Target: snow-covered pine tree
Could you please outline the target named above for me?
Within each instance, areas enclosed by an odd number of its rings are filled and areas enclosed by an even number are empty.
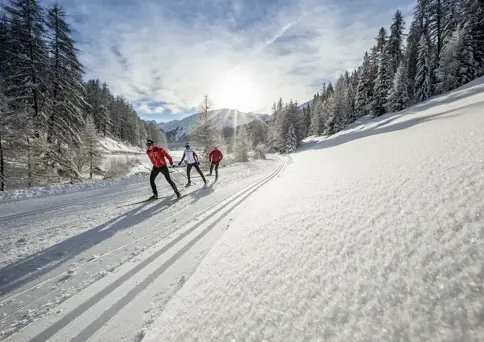
[[[303,107],[303,113],[305,133],[305,137],[309,136],[310,135],[311,117],[311,107],[309,103],[308,102],[307,106]]]
[[[44,105],[47,95],[46,72],[49,62],[46,45],[44,40],[45,34],[43,11],[37,0],[10,0],[8,5],[4,6],[10,22],[7,69],[6,71],[7,95],[10,99],[9,102],[21,122],[25,123],[29,120],[33,120],[32,131],[38,138],[45,125],[46,115]]]
[[[393,84],[393,80],[394,76],[392,68],[392,58],[389,51],[390,47],[388,43],[380,58],[378,70],[377,77],[373,91],[374,96],[372,106],[374,116],[378,116],[382,115],[387,112],[386,105],[388,101],[388,97],[392,88]]]
[[[247,162],[249,159],[250,144],[249,135],[245,127],[239,127],[236,135],[234,147],[235,155],[236,160],[239,162]]]
[[[408,86],[407,63],[402,59],[395,75],[392,89],[390,93],[388,106],[390,110],[394,112],[402,110],[405,108],[409,100],[408,90]]]
[[[298,139],[294,125],[291,124],[288,131],[286,139],[286,146],[285,151],[287,154],[291,153],[295,151],[298,145]]]
[[[467,0],[467,10],[463,17],[468,18],[468,31],[472,40],[473,54],[474,61],[475,61],[477,76],[481,76],[484,75],[484,2],[481,0]]]
[[[465,10],[466,6],[465,1],[467,0],[447,0],[442,3],[444,8],[443,15],[444,19],[442,25],[442,31],[441,35],[442,39],[442,50],[445,44],[447,40],[451,39],[454,32],[457,28],[459,24],[466,22],[466,15]],[[442,53],[441,49],[440,53]]]
[[[0,13],[0,77],[5,77],[6,75],[8,57],[8,53],[7,51],[8,47],[9,33],[9,29],[8,20],[5,13]],[[1,91],[3,92],[5,91],[2,87]]]
[[[318,136],[320,136],[322,133],[321,117],[322,111],[322,101],[318,100],[317,100],[315,104],[313,101],[312,113],[310,129],[310,134]]]
[[[354,74],[350,75],[347,70],[345,73],[345,83],[344,106],[344,110],[346,118],[346,125],[354,122],[357,118],[355,114],[355,103],[356,91],[353,85]]]
[[[390,34],[388,42],[387,51],[391,58],[392,70],[393,73],[396,73],[397,69],[399,66],[402,59],[403,53],[403,36],[405,27],[405,23],[401,12],[398,10],[395,14],[392,24],[390,28]]]
[[[358,83],[356,91],[355,100],[355,109],[356,117],[360,117],[364,116],[368,114],[369,110],[371,88],[371,70],[370,57],[368,53],[369,52],[365,52],[362,65],[358,73]]]
[[[414,90],[415,76],[417,72],[418,50],[419,42],[421,34],[420,33],[419,24],[417,20],[414,20],[411,26],[407,37],[406,46],[406,54],[405,52],[407,67],[408,83],[408,89],[410,99],[414,98]]]
[[[437,80],[436,89],[436,93],[445,93],[458,87],[460,83],[458,77],[458,71],[460,67],[460,62],[458,58],[458,49],[460,49],[462,44],[462,38],[461,29],[458,27],[451,36],[446,38],[443,48],[441,52],[439,67],[436,70],[436,76]]]
[[[210,107],[209,101],[206,95],[203,102],[200,106],[197,121],[192,130],[190,134],[191,139],[196,143],[202,148],[202,159],[207,160],[210,152],[218,140],[219,130],[215,121],[210,115],[209,111]]]
[[[417,72],[415,78],[415,97],[418,102],[421,102],[426,100],[431,96],[432,92],[432,61],[430,42],[428,37],[424,34],[422,34],[419,44],[418,58],[417,63]]]
[[[376,39],[377,42],[376,46],[376,50],[377,56],[378,58],[382,56],[386,49],[387,41],[387,33],[385,28],[383,27],[381,27],[379,31],[378,35]]]
[[[3,77],[0,73],[0,191],[5,191],[5,187],[6,179],[5,175],[6,169],[6,165],[4,148],[8,126],[8,122],[10,114],[11,114],[9,108],[6,97],[4,95],[4,86]],[[0,62],[1,65],[1,59]]]
[[[83,137],[83,147],[87,158],[88,164],[89,177],[91,180],[96,169],[99,165],[102,159],[102,153],[100,149],[99,141],[99,137],[97,131],[94,120],[90,115],[86,119]]]
[[[463,85],[469,82],[478,77],[479,73],[478,64],[474,57],[474,44],[472,35],[470,30],[472,25],[467,21],[465,24],[458,28],[458,41],[457,58],[459,62],[459,67],[457,76],[459,81],[459,85]]]
[[[80,139],[79,132],[83,125],[83,109],[85,106],[84,99],[85,91],[82,82],[83,69],[81,64],[78,59],[74,41],[71,36],[71,30],[66,20],[66,15],[63,9],[59,5],[55,5],[48,10],[47,21],[47,25],[50,31],[49,43],[51,59],[51,63],[48,70],[50,74],[50,99],[51,105],[49,109],[47,136],[47,142],[52,143],[80,144]]]
[[[259,119],[254,121],[250,124],[250,135],[251,147],[254,148],[258,145],[261,144],[266,144],[267,140],[268,131],[268,127],[267,123],[262,120]],[[220,150],[221,145],[219,145],[223,142],[223,138],[221,137],[219,142],[217,143]]]
[[[328,104],[329,114],[327,124],[329,134],[333,134],[343,129],[348,121],[348,114],[345,110],[346,106],[345,105],[346,87],[345,80],[342,74],[337,81],[335,85],[334,91],[333,95],[329,99]]]
[[[110,131],[112,125],[111,121],[111,117],[110,106],[114,99],[109,89],[108,85],[104,82],[101,88],[100,99],[99,116],[98,121],[99,119],[99,127],[100,132],[103,136],[107,136]]]

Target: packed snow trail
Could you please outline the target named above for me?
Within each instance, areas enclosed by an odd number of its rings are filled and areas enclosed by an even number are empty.
[[[172,190],[167,188],[164,178],[157,181],[160,195],[168,197],[142,203],[136,203],[149,197],[151,190],[146,183],[126,184],[108,188],[2,204],[0,208],[3,260],[3,266],[0,270],[0,337],[9,341],[27,340],[38,341],[52,340],[109,341],[132,340],[160,305],[168,301],[173,292],[183,286],[183,280],[191,274],[212,244],[225,232],[225,227],[219,226],[220,216],[232,210],[249,195],[276,176],[281,170],[283,159],[274,156],[272,159],[243,164],[221,170],[221,177],[216,183],[212,180],[205,189],[195,177],[197,184],[184,190],[184,197],[177,202]]]
[[[291,156],[293,161],[280,176],[229,215],[230,227],[221,239],[215,244],[192,276],[167,305],[143,341],[414,341],[484,341],[484,77],[448,95],[438,97],[400,113],[387,115],[371,121],[365,119],[333,137],[312,140]]]

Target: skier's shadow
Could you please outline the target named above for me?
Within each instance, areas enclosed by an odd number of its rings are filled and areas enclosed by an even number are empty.
[[[104,223],[60,242],[50,247],[19,260],[0,269],[0,295],[3,296],[51,271],[80,254],[100,243],[110,238],[118,232],[126,228],[130,228],[152,217],[157,211],[161,210],[167,205],[172,203],[173,199],[167,198],[159,202],[146,208],[149,203],[154,203],[149,201],[141,203],[134,208]],[[48,276],[50,277],[62,274],[61,269],[58,272]]]
[[[213,193],[214,191],[213,185],[217,182],[215,181],[213,182],[209,182],[211,183],[207,186],[195,191],[190,192],[188,195],[190,195],[192,198],[192,202],[191,200],[190,204],[194,204],[195,203],[202,198],[207,196]]]

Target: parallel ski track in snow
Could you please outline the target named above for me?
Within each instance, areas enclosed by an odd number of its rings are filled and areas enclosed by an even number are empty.
[[[52,336],[95,303],[99,301],[161,255],[169,250],[175,245],[206,222],[216,217],[214,222],[176,253],[154,276],[147,279],[115,305],[103,314],[103,319],[96,320],[83,334],[81,340],[95,332],[101,327],[98,323],[108,321],[118,311],[128,303],[144,288],[192,247],[228,213],[260,187],[275,177],[284,169],[287,162],[285,161],[267,176],[221,201],[207,212],[203,216],[195,225],[185,230],[187,223],[180,227],[180,222],[172,222],[166,226],[162,226],[189,208],[189,206],[183,207],[150,227],[149,232],[111,250],[102,255],[103,262],[87,270],[83,275],[84,282],[79,281],[78,277],[72,277],[64,272],[48,278],[37,281],[25,288],[14,291],[0,300],[0,311],[3,315],[0,324],[0,330],[4,331],[10,328],[10,332],[0,336],[2,340],[14,334],[34,321],[48,314],[53,308],[58,306],[73,296],[85,290],[105,276],[101,272],[105,270],[107,265],[115,269],[126,263],[139,254],[134,252],[123,257],[127,247],[134,246],[143,240],[149,241],[149,245],[144,245],[142,251],[148,249],[177,232],[183,230],[178,236],[172,239],[154,254],[134,267],[98,293],[88,301],[82,304],[38,335],[31,341],[44,341]],[[74,272],[95,263],[97,259],[92,259],[78,264],[69,269]],[[28,311],[36,312],[38,316],[30,317],[20,325],[19,323]],[[63,281],[62,286],[63,290],[52,286],[45,292],[45,286]],[[195,217],[199,217],[201,213],[197,212],[187,218],[189,222]],[[160,232],[160,227],[164,228],[162,236],[157,236]],[[11,288],[15,288],[15,283],[6,285]],[[47,305],[53,303],[54,305],[42,310]],[[2,287],[0,291],[5,291],[7,287]],[[21,301],[15,300],[20,297],[24,297]],[[78,202],[85,202],[90,201],[86,199]],[[169,204],[160,208],[167,208]],[[166,228],[172,228],[169,232]]]

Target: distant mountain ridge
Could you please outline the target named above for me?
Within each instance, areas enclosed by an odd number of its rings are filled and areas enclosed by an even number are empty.
[[[224,108],[223,109],[213,110],[209,112],[220,126],[220,129],[229,128],[234,128],[239,126],[248,124],[256,120],[260,120],[267,122],[271,120],[271,116],[267,114],[252,113],[252,112],[247,113],[232,109]],[[164,131],[169,143],[173,143],[183,141],[188,139],[188,136],[192,128],[197,121],[199,113],[197,113],[180,120],[174,120],[164,123],[157,124],[159,128]]]

